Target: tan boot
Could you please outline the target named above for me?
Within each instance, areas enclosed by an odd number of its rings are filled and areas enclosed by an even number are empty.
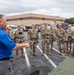
[[[31,51],[30,56],[30,58],[33,59],[33,53]]]
[[[44,49],[42,52],[42,56],[44,56]]]
[[[65,48],[64,53],[64,55],[67,56],[67,50]]]
[[[20,56],[16,55],[16,58],[19,59],[19,57]]]
[[[31,54],[30,58],[33,59],[33,56]]]
[[[67,56],[67,53],[64,53],[65,56]]]
[[[14,61],[11,57],[10,60],[11,62],[15,62]]]
[[[33,53],[33,56],[37,56],[36,53]]]
[[[47,54],[50,55],[50,51],[48,49]]]
[[[61,49],[59,55],[62,55],[62,52]]]
[[[50,52],[48,52],[48,55],[50,55]]]
[[[74,55],[74,49],[71,50],[71,55]]]

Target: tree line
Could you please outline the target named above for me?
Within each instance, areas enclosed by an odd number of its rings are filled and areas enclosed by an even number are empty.
[[[64,21],[65,23],[74,24],[74,18],[71,18],[67,19]]]

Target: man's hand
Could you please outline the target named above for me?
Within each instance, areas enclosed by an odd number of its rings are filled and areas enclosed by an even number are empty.
[[[28,48],[29,46],[29,44],[27,43],[25,43],[25,47]]]

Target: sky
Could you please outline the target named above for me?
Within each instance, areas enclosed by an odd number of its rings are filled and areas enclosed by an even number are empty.
[[[7,16],[17,15],[21,14],[32,13],[40,14],[52,16],[58,16],[68,18],[74,17],[74,0],[0,0],[0,14],[3,14]]]

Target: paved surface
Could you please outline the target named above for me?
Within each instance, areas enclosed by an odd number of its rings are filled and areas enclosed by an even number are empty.
[[[57,45],[55,41],[54,45],[54,49],[50,51],[52,53],[49,55],[45,54],[43,57],[41,51],[42,51],[41,48],[41,40],[40,38],[38,45],[37,43],[36,54],[38,55],[33,58],[35,59],[30,59],[30,49],[28,49],[30,48],[26,49],[25,56],[25,58],[23,58],[21,57],[21,53],[19,50],[19,54],[20,58],[18,59],[16,59],[16,53],[17,52],[13,51],[14,61],[12,64],[14,75],[48,75],[49,71],[50,72],[60,64],[65,58],[63,55],[59,55],[58,52],[59,51]],[[29,42],[27,37],[27,33],[25,31],[25,42]],[[31,73],[34,72],[34,74]],[[55,51],[56,50],[58,51]]]
[[[74,75],[74,57],[70,56],[68,57],[55,69],[50,73],[48,74],[51,75]]]

